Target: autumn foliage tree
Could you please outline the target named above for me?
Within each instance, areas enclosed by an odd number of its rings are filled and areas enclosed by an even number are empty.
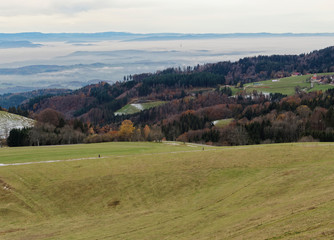
[[[143,130],[143,132],[145,140],[149,140],[148,139],[150,132],[150,127],[147,125],[146,124]]]
[[[134,125],[133,127],[133,122],[130,120],[124,120],[121,125],[119,131],[119,136],[120,140],[125,141],[131,141],[131,139],[134,133],[135,129]]]
[[[46,123],[51,124],[57,127],[63,127],[65,123],[63,114],[53,109],[49,108],[47,108],[39,113],[36,117],[37,120],[42,123]]]

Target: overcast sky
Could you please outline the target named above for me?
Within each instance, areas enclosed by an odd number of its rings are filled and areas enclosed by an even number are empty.
[[[205,33],[268,32],[277,33],[290,32],[299,33],[334,32],[334,16],[333,12],[334,6],[334,0],[0,0],[0,32],[25,32],[29,31],[50,32],[91,32],[120,31],[140,33],[168,32],[191,33]]]

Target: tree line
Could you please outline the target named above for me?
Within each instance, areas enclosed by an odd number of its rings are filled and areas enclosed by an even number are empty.
[[[88,143],[92,143],[116,141],[160,141],[163,137],[160,128],[154,127],[150,127],[146,125],[142,127],[134,127],[133,123],[129,120],[124,120],[119,127],[112,128],[107,125],[101,127],[97,125],[95,126],[91,124],[85,123],[77,119],[70,120],[66,120],[61,113],[52,109],[46,109],[35,116],[36,122],[34,126],[30,128],[16,129],[12,129],[10,132],[6,142],[8,146],[12,147],[21,146],[61,145],[66,144]]]
[[[65,116],[61,113],[51,109],[45,109],[35,116],[37,123],[33,128],[20,130],[16,129],[12,130],[7,140],[9,146],[69,144],[84,142],[125,141],[159,141],[163,139],[190,142],[206,143],[220,145],[231,145],[309,141],[334,141],[334,89],[324,92],[320,91],[308,93],[299,93],[292,96],[287,96],[276,94],[265,96],[260,94],[252,98],[247,96],[229,97],[225,94],[226,88],[221,91],[213,91],[201,94],[195,98],[185,97],[157,107],[132,115],[120,116],[109,124],[96,125],[76,119],[72,120],[66,120]],[[218,127],[213,124],[216,119],[234,119],[228,126]]]

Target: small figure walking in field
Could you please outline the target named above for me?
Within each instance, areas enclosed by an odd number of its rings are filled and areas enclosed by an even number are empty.
[[[100,154],[98,156],[100,159]]]
[[[202,149],[204,152],[204,147]]]

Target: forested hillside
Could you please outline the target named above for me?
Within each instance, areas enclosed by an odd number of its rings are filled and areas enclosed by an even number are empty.
[[[157,72],[153,74],[147,73],[124,77],[124,81],[115,83],[112,86],[106,83],[102,83],[85,87],[70,94],[65,96],[44,98],[45,99],[34,99],[26,105],[26,109],[38,112],[51,106],[55,109],[63,113],[68,117],[81,117],[95,123],[108,123],[112,121],[113,117],[113,113],[128,103],[133,99],[137,98],[154,99],[168,101],[185,97],[187,92],[189,94],[191,89],[200,88],[214,88],[218,85],[242,85],[246,83],[274,78],[289,76],[294,72],[298,72],[302,74],[310,73],[329,72],[334,71],[334,47],[330,47],[325,49],[313,52],[309,54],[295,55],[284,55],[260,56],[242,59],[236,62],[221,62],[217,63],[185,68],[172,68]],[[72,107],[67,106],[70,102],[76,103]]]
[[[37,117],[48,109],[52,109],[62,116],[69,124],[74,131],[79,129],[72,124],[74,118],[87,127],[81,128],[86,136],[90,134],[106,135],[103,139],[99,137],[99,141],[120,140],[137,140],[162,139],[207,143],[223,145],[256,144],[266,142],[319,141],[334,141],[334,113],[333,115],[334,90],[322,91],[307,93],[296,86],[296,95],[288,96],[279,93],[267,95],[256,92],[249,94],[242,87],[243,83],[265,80],[298,74],[328,72],[334,71],[334,48],[330,47],[322,50],[303,55],[261,56],[241,59],[237,62],[223,62],[193,67],[179,68],[172,68],[152,74],[148,73],[129,76],[125,76],[123,81],[111,85],[103,82],[85,87],[66,95],[60,96],[46,96],[32,99],[21,107]],[[164,101],[164,104],[129,115],[114,115],[115,112],[130,103],[135,103],[139,101]],[[130,120],[130,135],[118,136],[118,130],[124,120]],[[228,124],[221,127],[215,126],[214,122],[224,119],[232,119]],[[238,89],[239,93],[233,96],[233,89]],[[63,126],[54,126],[60,131]],[[81,142],[85,136],[80,136]],[[151,135],[146,132],[152,130]],[[71,139],[67,142],[76,142]],[[90,138],[89,142],[95,139]]]
[[[35,98],[35,102],[42,99],[37,98],[43,96],[43,98],[59,95],[62,95],[71,93],[72,91],[68,89],[38,89],[40,90],[29,91],[31,92],[13,93],[9,93],[1,95],[0,96],[0,106],[4,108],[16,107],[24,103],[30,99]]]
[[[275,78],[279,78],[289,76],[294,72],[297,72],[303,74],[311,73],[330,72],[334,72],[334,47],[329,47],[324,49],[307,54],[295,55],[283,55],[263,56],[244,58],[235,63],[227,62],[223,62],[201,66],[197,67],[197,71],[201,71],[224,75],[226,79],[225,84],[236,85],[238,82],[245,83]]]

